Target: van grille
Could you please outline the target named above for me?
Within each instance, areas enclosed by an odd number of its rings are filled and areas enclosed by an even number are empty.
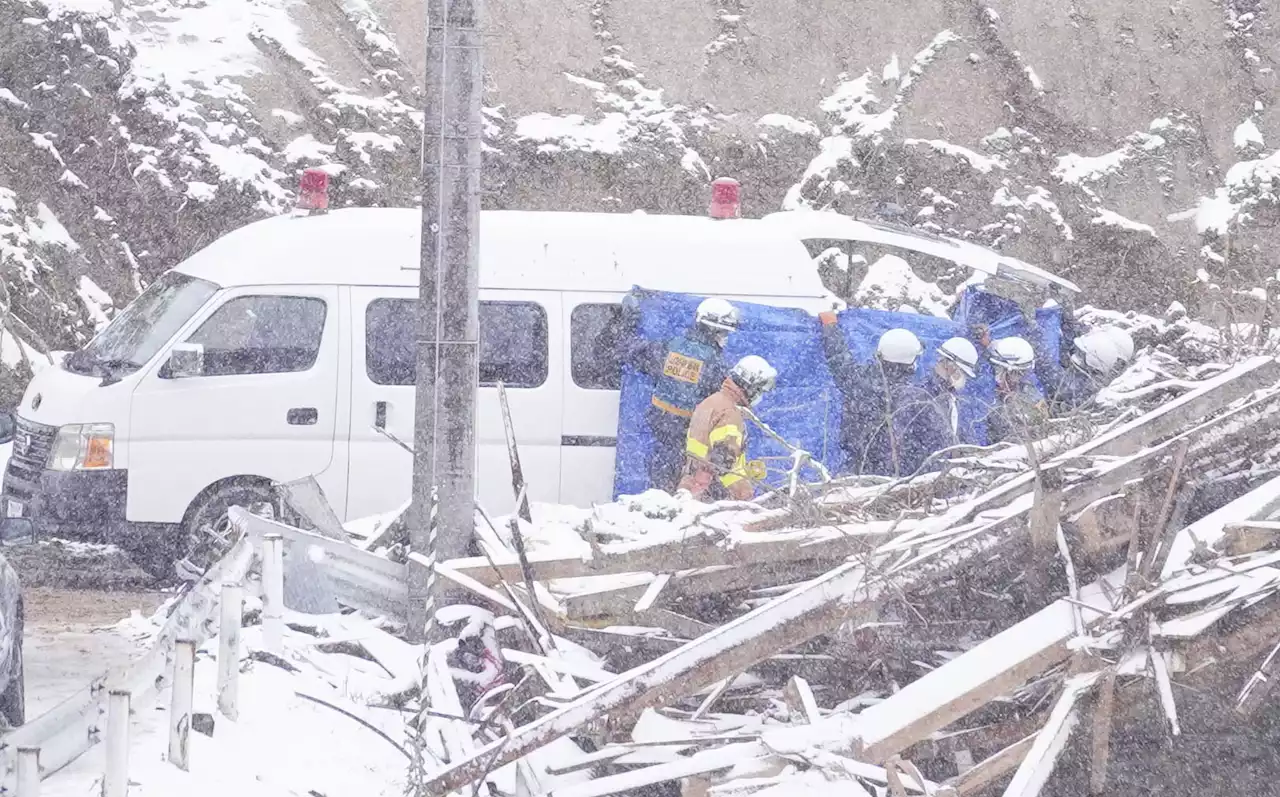
[[[57,427],[39,424],[17,416],[11,463],[16,469],[27,472],[36,477],[45,469],[55,438]]]

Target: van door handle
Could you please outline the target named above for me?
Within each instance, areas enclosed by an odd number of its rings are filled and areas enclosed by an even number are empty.
[[[385,430],[387,421],[387,401],[377,401],[375,404],[375,418],[374,425],[376,429]]]
[[[292,425],[303,426],[316,424],[318,420],[318,409],[310,407],[294,408],[288,410],[287,415],[287,424]]]

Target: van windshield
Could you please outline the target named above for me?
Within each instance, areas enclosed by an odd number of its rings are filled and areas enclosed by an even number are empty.
[[[75,352],[65,360],[64,367],[73,373],[110,378],[134,371],[150,360],[162,347],[219,289],[216,284],[173,271],[164,274],[147,288],[83,348]]]

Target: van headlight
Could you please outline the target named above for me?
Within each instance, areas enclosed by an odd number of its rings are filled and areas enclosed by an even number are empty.
[[[114,462],[113,451],[114,425],[109,423],[64,425],[58,429],[50,454],[48,469],[55,471],[95,470],[112,469]]]

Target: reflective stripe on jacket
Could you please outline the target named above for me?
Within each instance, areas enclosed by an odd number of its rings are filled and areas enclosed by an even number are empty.
[[[682,336],[671,339],[667,346],[667,351],[661,366],[661,372],[655,375],[656,381],[651,404],[664,411],[685,418],[691,417],[704,393],[701,386],[707,376],[707,372],[718,368],[719,351],[709,343],[686,336]]]
[[[746,403],[744,393],[731,379],[725,379],[720,390],[701,402],[693,413],[687,437],[685,475],[679,487],[690,491],[695,498],[715,500],[722,491],[731,497],[741,500],[749,499],[755,491],[748,477],[745,451],[746,435],[745,419],[739,407]]]

